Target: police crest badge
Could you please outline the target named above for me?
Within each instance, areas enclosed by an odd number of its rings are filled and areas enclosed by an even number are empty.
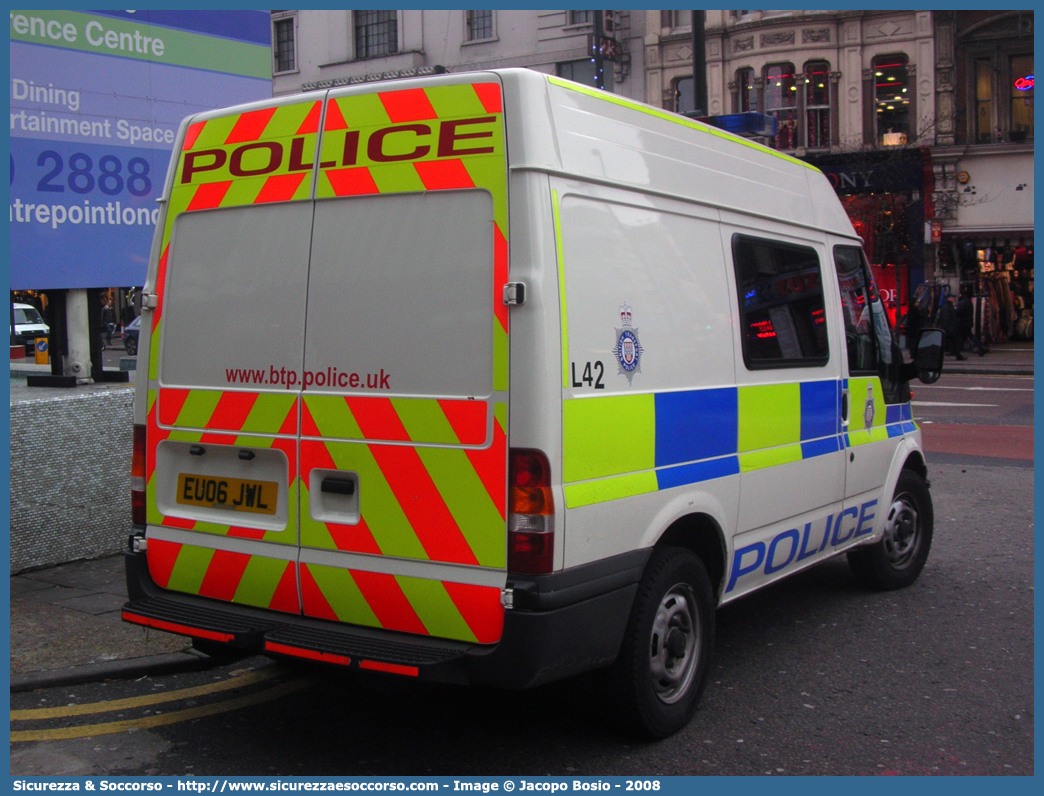
[[[618,362],[619,368],[618,373],[627,376],[629,384],[631,383],[635,372],[641,372],[640,361],[644,350],[641,345],[638,336],[638,329],[632,325],[632,308],[626,302],[619,307],[621,323],[621,327],[615,329],[616,341],[613,352]]]
[[[867,385],[867,397],[864,412],[865,427],[868,432],[871,429],[875,415],[875,406],[872,383]]]

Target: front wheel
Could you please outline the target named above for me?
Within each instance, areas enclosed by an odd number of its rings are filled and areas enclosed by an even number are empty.
[[[125,342],[125,347],[126,353],[130,356],[135,356],[137,353],[137,340],[133,338],[128,338]]]
[[[623,720],[628,727],[647,737],[664,738],[684,727],[692,718],[705,685],[713,647],[714,629],[714,605],[711,584],[702,561],[688,549],[664,546],[654,551],[639,586],[619,656],[611,671],[611,677]]]
[[[923,478],[912,470],[903,470],[899,477],[894,495],[886,516],[884,533],[881,539],[872,545],[851,550],[848,554],[849,564],[856,577],[863,585],[876,590],[893,590],[909,586],[917,580],[927,561],[933,537],[933,507],[929,491]]]

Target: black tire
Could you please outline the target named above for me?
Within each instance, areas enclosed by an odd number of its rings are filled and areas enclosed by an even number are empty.
[[[877,590],[893,590],[908,587],[917,580],[928,559],[933,536],[933,508],[930,493],[924,479],[914,471],[906,469],[901,472],[885,522],[885,531],[881,540],[869,546],[857,548],[848,552],[848,560],[853,573],[864,586]]]
[[[137,354],[137,350],[138,344],[136,339],[132,338],[128,338],[125,342],[125,347],[126,353],[130,356],[134,356]]]
[[[702,561],[692,552],[683,548],[666,546],[655,550],[647,565],[637,592],[619,656],[609,673],[620,716],[626,729],[645,737],[664,738],[683,728],[692,718],[705,685],[713,648],[714,630],[714,599],[710,581]]]

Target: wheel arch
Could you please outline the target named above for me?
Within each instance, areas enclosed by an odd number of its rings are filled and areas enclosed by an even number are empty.
[[[916,449],[909,453],[902,466],[902,470],[911,470],[918,474],[923,479],[927,482],[928,471],[922,450]]]
[[[675,519],[658,538],[654,546],[661,547],[669,545],[688,549],[701,558],[715,591],[715,598],[718,602],[723,589],[726,565],[726,546],[723,532],[719,524],[711,515],[700,512],[694,512]]]

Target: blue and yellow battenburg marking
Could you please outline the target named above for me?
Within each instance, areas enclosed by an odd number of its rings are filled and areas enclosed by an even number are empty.
[[[569,399],[563,402],[563,479],[567,508],[574,508],[808,459],[915,431],[908,404],[886,406],[878,379],[832,380]],[[849,387],[853,415],[846,435],[841,422],[842,391]],[[851,397],[852,389],[862,389],[863,401]]]

